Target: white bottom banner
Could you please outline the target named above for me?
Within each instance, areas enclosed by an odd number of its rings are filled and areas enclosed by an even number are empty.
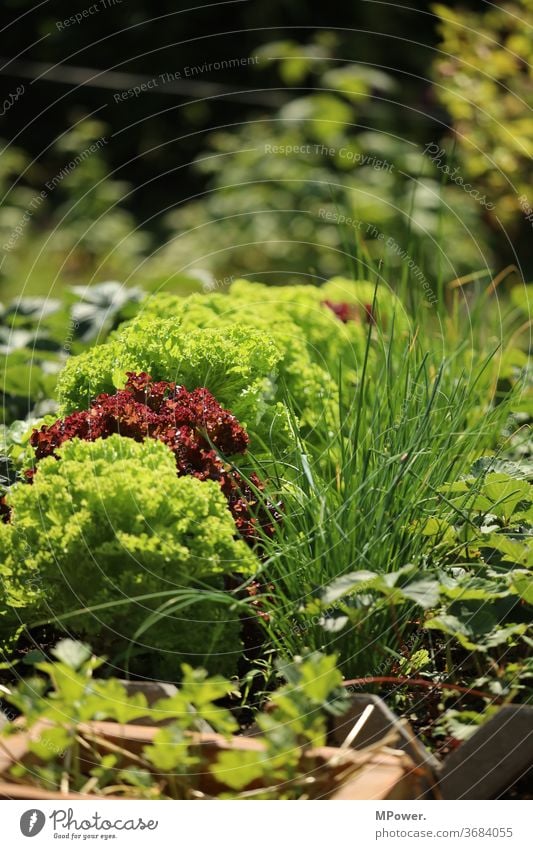
[[[469,849],[476,847],[500,847],[504,849],[529,849],[533,844],[531,829],[532,806],[529,802],[497,801],[467,801],[385,802],[346,801],[332,805],[311,801],[304,804],[280,801],[214,802],[209,808],[197,802],[104,801],[56,802],[36,802],[0,801],[1,847],[7,849],[31,845],[36,849],[71,844],[121,847],[192,847],[202,849],[230,849],[241,846],[259,849],[324,849],[337,845],[359,849],[370,847],[389,847]]]

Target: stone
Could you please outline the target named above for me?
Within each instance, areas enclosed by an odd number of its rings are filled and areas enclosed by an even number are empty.
[[[533,706],[525,705],[507,705],[500,708],[498,712],[480,727],[476,732],[445,759],[440,771],[440,790],[444,799],[486,800],[499,796],[527,771],[533,764]]]

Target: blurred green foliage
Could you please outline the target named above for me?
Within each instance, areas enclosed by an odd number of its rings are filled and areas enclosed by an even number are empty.
[[[274,114],[266,114],[210,135],[206,148],[196,159],[195,168],[206,177],[208,189],[202,196],[179,207],[165,218],[171,234],[176,234],[160,252],[157,262],[163,267],[208,269],[217,277],[257,274],[266,282],[287,282],[288,278],[326,277],[352,271],[352,256],[368,252],[369,259],[385,259],[395,275],[405,270],[405,255],[426,269],[427,277],[452,279],[462,273],[484,267],[490,252],[479,227],[479,206],[455,185],[443,186],[440,174],[409,135],[395,132],[391,100],[398,96],[398,83],[393,77],[366,64],[340,63],[335,54],[335,39],[324,33],[305,46],[289,40],[263,46],[257,54],[275,66],[282,84],[302,87],[301,91]]]
[[[465,174],[495,205],[494,213],[488,216],[488,224],[497,230],[499,218],[514,239],[531,237],[531,224],[524,220],[533,202],[531,187],[533,172],[533,40],[531,34],[533,23],[533,0],[511,0],[500,4],[489,4],[481,11],[472,11],[462,8],[455,9],[441,3],[434,5],[434,11],[439,15],[440,55],[434,65],[435,93],[450,115],[453,127],[453,143],[458,161]]]
[[[2,399],[0,410],[0,421],[8,424],[17,419],[39,417],[56,409],[53,399],[58,373],[71,354],[81,353],[88,345],[105,338],[109,331],[135,311],[135,304],[145,295],[139,288],[128,288],[116,281],[108,281],[92,286],[73,286],[63,291],[62,298],[19,297],[5,307],[0,305],[0,364]]]
[[[126,105],[109,101],[104,123],[88,116],[108,96],[87,87],[68,91],[69,119],[57,121],[54,141],[48,144],[54,112],[50,82],[38,80],[39,90],[48,92],[42,117],[46,145],[38,155],[25,127],[14,147],[7,143],[0,162],[0,238],[3,249],[0,277],[3,302],[22,295],[53,295],[72,283],[95,284],[115,278],[154,291],[161,289],[187,294],[248,275],[267,283],[307,282],[339,275],[354,276],[355,265],[380,266],[383,275],[393,286],[406,279],[416,286],[423,278],[430,287],[476,271],[488,276],[509,260],[509,247],[498,220],[508,226],[519,261],[527,269],[528,256],[533,262],[528,185],[531,174],[531,45],[527,29],[532,19],[532,0],[511,0],[481,12],[439,4],[432,14],[417,14],[425,41],[410,55],[398,53],[398,45],[411,37],[413,17],[409,10],[393,10],[378,34],[375,9],[354,10],[351,23],[364,22],[374,38],[361,38],[357,28],[291,30],[248,30],[234,53],[253,57],[237,81],[248,89],[248,104],[216,96],[189,103],[159,87],[152,96],[131,98]],[[493,211],[485,208],[423,151],[430,144],[446,149],[451,163],[456,153],[461,175],[496,205]],[[46,22],[53,37],[43,43],[41,59],[53,62],[60,47],[54,21]],[[15,105],[27,119],[37,89],[33,85]],[[441,37],[441,43],[433,63],[433,86],[427,81],[431,43]],[[129,36],[134,40],[150,28],[141,26],[142,2]],[[188,42],[171,54],[176,61],[193,61]],[[221,59],[220,46],[201,43],[207,59]],[[71,33],[75,47],[92,31]],[[17,120],[15,106],[6,117],[7,131]],[[155,75],[138,57],[140,74]],[[446,132],[450,121],[455,131],[452,144]],[[122,126],[126,115],[132,119],[131,131]],[[102,45],[104,58],[112,43]]]
[[[107,141],[105,124],[91,119],[82,121],[56,140],[46,166],[30,157],[20,149],[7,145],[0,159],[0,190],[4,199],[0,211],[0,238],[3,253],[2,274],[2,299],[29,294],[46,295],[57,291],[58,281],[91,279],[95,273],[99,280],[118,276],[122,278],[136,266],[150,246],[150,238],[147,232],[138,230],[133,216],[122,205],[131,187],[110,175],[104,154]]]

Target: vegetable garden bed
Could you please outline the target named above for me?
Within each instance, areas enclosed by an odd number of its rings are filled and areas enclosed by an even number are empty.
[[[407,311],[408,293],[394,294],[383,285],[337,278],[321,286],[272,287],[235,281],[228,292],[179,297],[161,294],[135,303],[134,314],[103,342],[67,358],[58,376],[54,412],[11,423],[5,434],[6,481],[1,501],[0,572],[5,598],[0,613],[2,691],[14,719],[2,730],[4,793],[34,793],[153,798],[259,797],[264,798],[405,798],[454,793],[445,771],[493,723],[512,714],[524,741],[530,727],[531,640],[533,495],[529,423],[533,412],[527,348],[520,338],[522,315],[513,297],[502,323],[513,344],[494,346],[494,333],[503,320],[486,294],[470,306],[471,345],[465,345],[457,323],[464,319],[458,297],[435,317],[422,308]],[[368,701],[375,690],[409,726],[389,715],[369,750],[327,736],[348,707],[345,683]],[[139,681],[176,683],[178,690],[151,703]],[[155,709],[166,724],[142,725]],[[377,700],[372,721],[387,709]],[[518,756],[514,763],[523,772],[529,764]],[[256,724],[260,739],[244,736]],[[505,790],[485,783],[487,795]]]
[[[422,784],[408,756],[383,745],[374,747],[367,752],[329,747],[310,749],[303,754],[299,768],[303,777],[302,798],[329,799],[334,800],[419,798],[423,795]],[[221,752],[230,752],[245,759],[247,753],[263,753],[265,749],[260,740],[241,737],[226,738],[216,734],[198,734],[191,737],[191,750],[204,769],[183,779],[155,772],[154,779],[160,786],[166,787],[166,798],[209,799],[228,792],[228,786],[221,780],[217,780],[209,770]],[[157,727],[129,725],[122,726],[106,721],[77,726],[80,739],[100,753],[120,751],[124,763],[137,763],[145,747],[152,743],[158,731]],[[42,728],[37,725],[29,735],[22,732],[13,737],[8,744],[3,744],[4,751],[0,763],[0,774],[8,772],[11,765],[23,763],[31,772],[32,758],[29,744],[32,739],[38,739]],[[0,783],[0,798],[32,799],[41,791],[27,784],[16,784],[7,781]],[[259,781],[253,781],[241,788],[240,798],[254,798],[266,790],[286,792],[288,788],[263,786]],[[86,793],[49,793],[47,797],[57,799],[96,798]],[[82,772],[89,779],[91,770],[97,762],[84,753],[81,763]],[[125,798],[111,792],[100,798]]]

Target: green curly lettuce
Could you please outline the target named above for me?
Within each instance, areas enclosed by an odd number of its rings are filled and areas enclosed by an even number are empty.
[[[252,298],[231,297],[220,293],[198,294],[186,298],[170,295],[162,295],[149,299],[143,306],[143,316],[157,318],[172,315],[176,316],[183,327],[193,330],[197,328],[217,329],[227,333],[237,322],[251,326],[263,336],[273,340],[280,355],[277,364],[278,380],[273,387],[273,398],[280,397],[282,391],[281,382],[287,387],[301,426],[308,428],[316,425],[317,417],[324,413],[324,406],[328,399],[335,396],[335,383],[328,371],[327,364],[323,357],[315,356],[308,343],[305,332],[284,309],[277,310],[272,302],[263,297],[261,290],[269,288],[257,284],[258,293]],[[331,332],[331,323],[324,309],[320,307],[317,318],[326,322]],[[250,284],[253,290],[256,284]]]
[[[185,386],[189,390],[206,386],[223,406],[230,409],[244,426],[253,428],[264,418],[267,426],[283,411],[271,402],[272,388],[281,355],[272,339],[263,333],[239,324],[222,328],[204,328],[187,326],[177,317],[163,319],[140,315],[120,328],[109,341],[69,360],[59,377],[57,390],[62,415],[87,407],[91,399],[103,392],[112,392],[125,385],[127,371],[149,372],[154,380],[169,380]]]
[[[92,443],[74,440],[61,446],[59,461],[51,457],[41,460],[33,485],[18,484],[10,491],[11,523],[0,525],[0,572],[6,600],[5,624],[13,623],[13,617],[30,624],[39,621],[57,622],[93,644],[97,650],[118,657],[133,642],[133,657],[150,654],[150,668],[158,677],[173,677],[184,658],[217,671],[233,672],[241,651],[239,618],[213,596],[212,590],[222,590],[224,574],[252,575],[258,568],[257,558],[245,543],[234,538],[234,523],[218,483],[177,476],[174,457],[164,444],[151,440],[141,443],[116,435]],[[175,610],[169,603],[175,596],[181,600],[188,589],[190,605]],[[167,605],[160,617],[152,615],[163,605]],[[135,634],[149,623],[149,627],[135,640]]]
[[[336,278],[319,287],[310,285],[275,287],[239,280],[234,282],[227,293],[208,293],[185,298],[165,294],[153,296],[144,302],[138,315],[119,329],[108,342],[70,360],[59,378],[58,390],[62,414],[84,407],[100,392],[110,392],[124,386],[126,371],[148,371],[154,379],[174,380],[190,389],[205,385],[221,403],[232,411],[246,428],[269,442],[273,435],[279,441],[291,431],[282,399],[287,388],[303,435],[310,436],[319,423],[325,421],[329,428],[338,426],[337,383],[340,374],[345,387],[350,391],[357,382],[367,343],[368,329],[367,312],[373,303],[375,287],[373,283]],[[371,358],[382,334],[401,320],[399,301],[384,287],[380,286],[372,331]],[[355,319],[343,323],[326,303],[354,306]]]
[[[225,293],[196,294],[185,298],[168,294],[158,294],[145,300],[141,306],[143,317],[160,319],[174,315],[186,328],[204,327],[208,328],[231,327],[237,320],[259,329],[272,338],[282,354],[278,367],[280,375],[295,401],[301,424],[313,427],[318,416],[325,413],[328,398],[334,399],[339,374],[343,374],[346,386],[353,385],[364,357],[368,332],[367,311],[374,302],[375,284],[365,281],[353,281],[338,276],[321,286],[305,285],[273,286],[237,279]],[[374,340],[390,331],[394,323],[397,331],[406,329],[407,321],[398,298],[384,286],[378,286],[375,308],[376,318],[373,333]],[[358,319],[343,323],[326,303],[354,306]]]

